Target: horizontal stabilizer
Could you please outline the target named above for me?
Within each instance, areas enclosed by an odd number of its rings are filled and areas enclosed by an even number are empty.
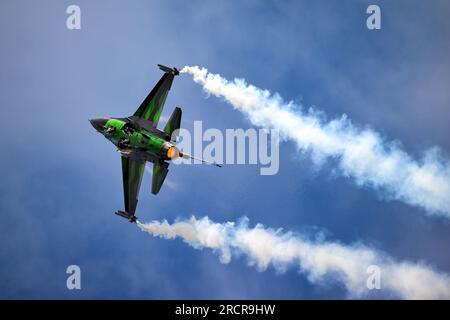
[[[164,162],[160,164],[160,163],[155,162],[153,166],[153,170],[152,183],[151,193],[155,195],[159,192],[168,172],[168,163]]]
[[[178,107],[176,107],[173,112],[168,121],[164,129],[164,133],[165,132],[173,139],[171,140],[176,140],[176,137],[173,137],[172,138],[172,134],[175,130],[179,129],[181,124],[182,110]]]

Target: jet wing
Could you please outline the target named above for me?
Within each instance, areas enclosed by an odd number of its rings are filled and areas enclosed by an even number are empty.
[[[160,66],[161,70],[165,71],[165,73],[145,99],[133,115],[144,119],[150,121],[153,126],[156,127],[158,123],[166,99],[174,78],[174,76],[178,74],[178,70],[162,66]],[[163,67],[167,69],[163,69]]]
[[[164,162],[161,164],[155,162],[153,166],[152,187],[151,191],[155,196],[159,192],[168,172],[168,163]]]
[[[122,156],[123,189],[124,193],[125,210],[128,215],[134,216],[138,200],[138,196],[143,175],[145,168],[145,161],[141,160],[137,160],[129,158]]]

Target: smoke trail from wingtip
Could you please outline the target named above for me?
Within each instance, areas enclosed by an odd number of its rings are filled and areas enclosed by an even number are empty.
[[[286,102],[278,95],[246,83],[242,78],[229,81],[217,74],[209,73],[207,69],[194,66],[186,66],[180,72],[192,74],[195,82],[201,85],[206,92],[223,99],[247,116],[254,125],[279,130],[282,137],[295,141],[300,150],[310,152],[315,163],[319,164],[328,158],[337,159],[339,168],[342,175],[353,179],[358,186],[369,186],[385,196],[402,201],[407,204],[424,208],[428,213],[444,216],[450,219],[450,166],[448,160],[441,159],[437,148],[429,149],[421,161],[416,161],[396,144],[384,141],[378,133],[372,130],[358,128],[349,121],[346,116],[326,122],[318,112],[311,109],[306,113],[297,105],[292,102]]]
[[[298,268],[301,274],[305,274],[310,282],[315,284],[330,280],[336,281],[343,284],[351,297],[363,297],[369,294],[367,283],[372,283],[370,278],[373,266],[380,270],[380,290],[385,295],[406,299],[450,299],[450,279],[448,275],[439,272],[424,264],[417,264],[409,262],[398,262],[381,253],[362,245],[346,246],[338,243],[314,241],[306,239],[300,235],[267,228],[259,224],[252,228],[248,224],[248,220],[244,219],[238,224],[232,222],[222,223],[216,223],[205,217],[198,219],[194,217],[188,220],[180,221],[170,224],[165,220],[161,222],[155,221],[146,224],[138,223],[140,229],[154,236],[169,239],[181,238],[184,242],[197,249],[209,248],[218,253],[222,263],[229,263],[233,256],[243,254],[247,257],[249,264],[262,271],[271,266],[281,273],[291,266]]]

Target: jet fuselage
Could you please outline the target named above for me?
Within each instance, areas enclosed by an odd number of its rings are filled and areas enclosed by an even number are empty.
[[[142,158],[144,160],[153,162],[154,160],[165,161],[172,160],[181,156],[180,152],[170,141],[170,137],[165,132],[152,128],[153,133],[141,127],[136,123],[127,119],[109,118],[91,119],[90,120],[95,129],[102,134],[116,146],[121,154],[128,157]]]

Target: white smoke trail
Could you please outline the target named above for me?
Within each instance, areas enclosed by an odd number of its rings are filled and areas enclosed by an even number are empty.
[[[358,185],[370,186],[376,190],[382,191],[385,196],[402,201],[410,205],[422,207],[429,213],[450,217],[450,166],[448,161],[440,158],[438,148],[429,149],[421,161],[416,161],[396,144],[383,141],[379,134],[369,129],[360,129],[354,126],[345,116],[328,122],[324,121],[320,113],[310,109],[308,113],[302,112],[301,107],[296,105],[292,102],[286,102],[278,95],[245,83],[244,79],[235,79],[231,83],[219,75],[210,73],[204,68],[185,66],[181,72],[192,74],[195,82],[200,84],[207,93],[222,98],[247,116],[253,124],[262,127],[278,129],[283,137],[295,141],[300,150],[311,152],[314,162],[319,164],[327,158],[335,158],[339,160],[339,168],[344,176],[353,178]]]
[[[376,266],[380,268],[381,290],[389,296],[407,299],[450,299],[450,277],[443,273],[438,272],[423,263],[397,262],[383,254],[362,245],[347,246],[337,243],[313,242],[293,233],[267,228],[259,224],[252,228],[248,227],[248,220],[244,219],[240,224],[229,222],[221,224],[212,222],[208,217],[197,219],[193,216],[190,220],[180,221],[170,224],[165,220],[161,222],[155,221],[146,224],[138,223],[139,228],[152,235],[168,239],[180,238],[188,244],[197,249],[208,248],[219,253],[221,262],[229,263],[233,255],[246,254],[250,265],[254,265],[259,270],[264,270],[270,266],[281,272],[290,266],[294,266],[313,283],[319,283],[326,279],[333,279],[343,283],[351,297],[363,297],[369,293],[367,283],[370,276],[368,272],[368,266]]]

